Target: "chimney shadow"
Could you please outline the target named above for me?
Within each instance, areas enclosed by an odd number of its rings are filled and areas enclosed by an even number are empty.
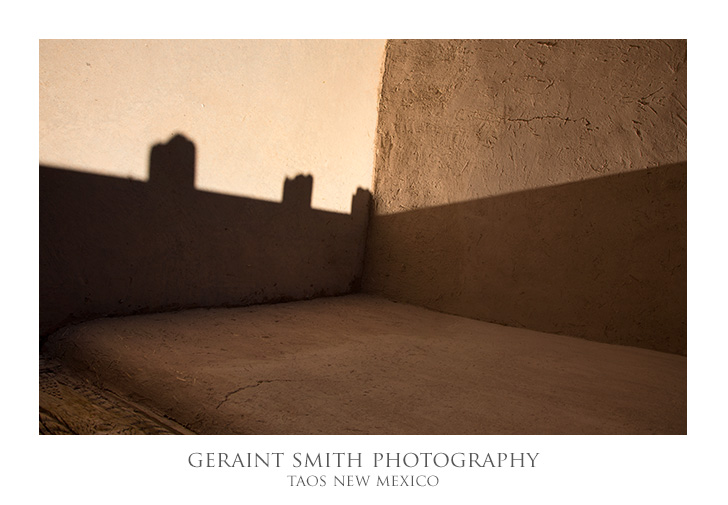
[[[282,203],[204,192],[194,188],[196,148],[194,142],[177,134],[166,143],[151,147],[148,183],[40,165],[40,333],[42,337],[63,326],[93,318],[201,307],[239,306],[341,295],[351,292],[361,281],[370,192],[359,188],[353,198],[351,215],[311,209],[313,176],[301,174],[284,182]]]

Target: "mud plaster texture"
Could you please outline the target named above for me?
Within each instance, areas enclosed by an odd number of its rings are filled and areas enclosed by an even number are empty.
[[[199,309],[170,313],[100,319],[65,328],[50,337],[44,349],[46,357],[61,361],[80,380],[126,399],[126,405],[138,405],[137,411],[155,412],[157,419],[171,420],[198,434],[527,434],[686,433],[686,357],[497,325],[365,295],[353,295],[283,304],[224,309]]]
[[[196,187],[196,136],[168,138],[151,148],[148,182],[72,172],[54,164],[41,166],[41,333],[65,326],[49,337],[42,354],[60,367],[41,366],[41,432],[91,433],[396,434],[686,433],[685,287],[686,185],[685,42],[676,41],[394,41],[388,44],[380,110],[374,208],[367,228],[367,195],[356,193],[350,214],[314,210],[308,178],[285,179],[281,203],[218,194]],[[200,306],[241,305],[346,293],[356,289],[360,277],[367,294],[246,308],[200,309],[78,322],[95,317]]]
[[[686,42],[678,40],[598,41],[429,41],[388,41],[379,115],[377,166],[363,283],[364,291],[452,313],[507,325],[686,354],[686,187],[687,181]]]

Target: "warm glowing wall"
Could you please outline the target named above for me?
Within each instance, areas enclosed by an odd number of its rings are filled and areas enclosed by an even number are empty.
[[[364,286],[367,291],[449,312],[510,325],[680,353],[686,352],[686,41],[527,41],[389,41],[380,107],[373,219],[370,223]]]
[[[190,41],[138,40],[45,40],[40,42],[40,163],[139,180],[147,180],[149,149],[155,144],[167,141],[178,132],[196,144],[197,152],[195,186],[199,189],[280,202],[284,178],[303,173],[314,176],[313,199],[314,208],[348,213],[352,195],[358,187],[371,188],[378,95],[384,54],[384,41],[199,40]]]

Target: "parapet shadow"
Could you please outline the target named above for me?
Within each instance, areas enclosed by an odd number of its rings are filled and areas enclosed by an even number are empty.
[[[507,325],[680,354],[687,353],[687,162],[472,201],[371,217],[364,273],[363,291],[445,312]]]
[[[346,294],[357,289],[361,278],[370,193],[360,188],[353,197],[351,215],[311,209],[312,177],[303,175],[285,181],[282,204],[194,190],[195,144],[179,134],[165,144],[156,145],[151,149],[149,182],[142,182],[77,172],[40,165],[40,332],[42,336],[68,324],[99,317],[200,307],[235,306]]]

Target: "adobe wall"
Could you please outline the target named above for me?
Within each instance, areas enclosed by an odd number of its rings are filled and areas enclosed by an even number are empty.
[[[376,174],[364,276],[364,291],[468,317],[602,341],[686,354],[686,186],[687,180],[686,41],[536,41],[429,41],[388,41],[379,117]]]
[[[200,190],[280,202],[282,181],[302,173],[315,177],[311,206],[323,210],[349,212],[351,194],[359,187],[371,189],[377,109],[386,41],[380,40],[41,40],[39,53],[40,159],[41,164],[143,181],[147,180],[149,151],[154,145],[167,142],[174,134],[181,134],[196,144],[195,187]]]
[[[42,335],[66,324],[96,317],[195,307],[241,305],[343,294],[359,288],[367,223],[368,192],[372,180],[377,107],[384,52],[384,41],[295,41],[45,40],[40,42],[40,329]]]

